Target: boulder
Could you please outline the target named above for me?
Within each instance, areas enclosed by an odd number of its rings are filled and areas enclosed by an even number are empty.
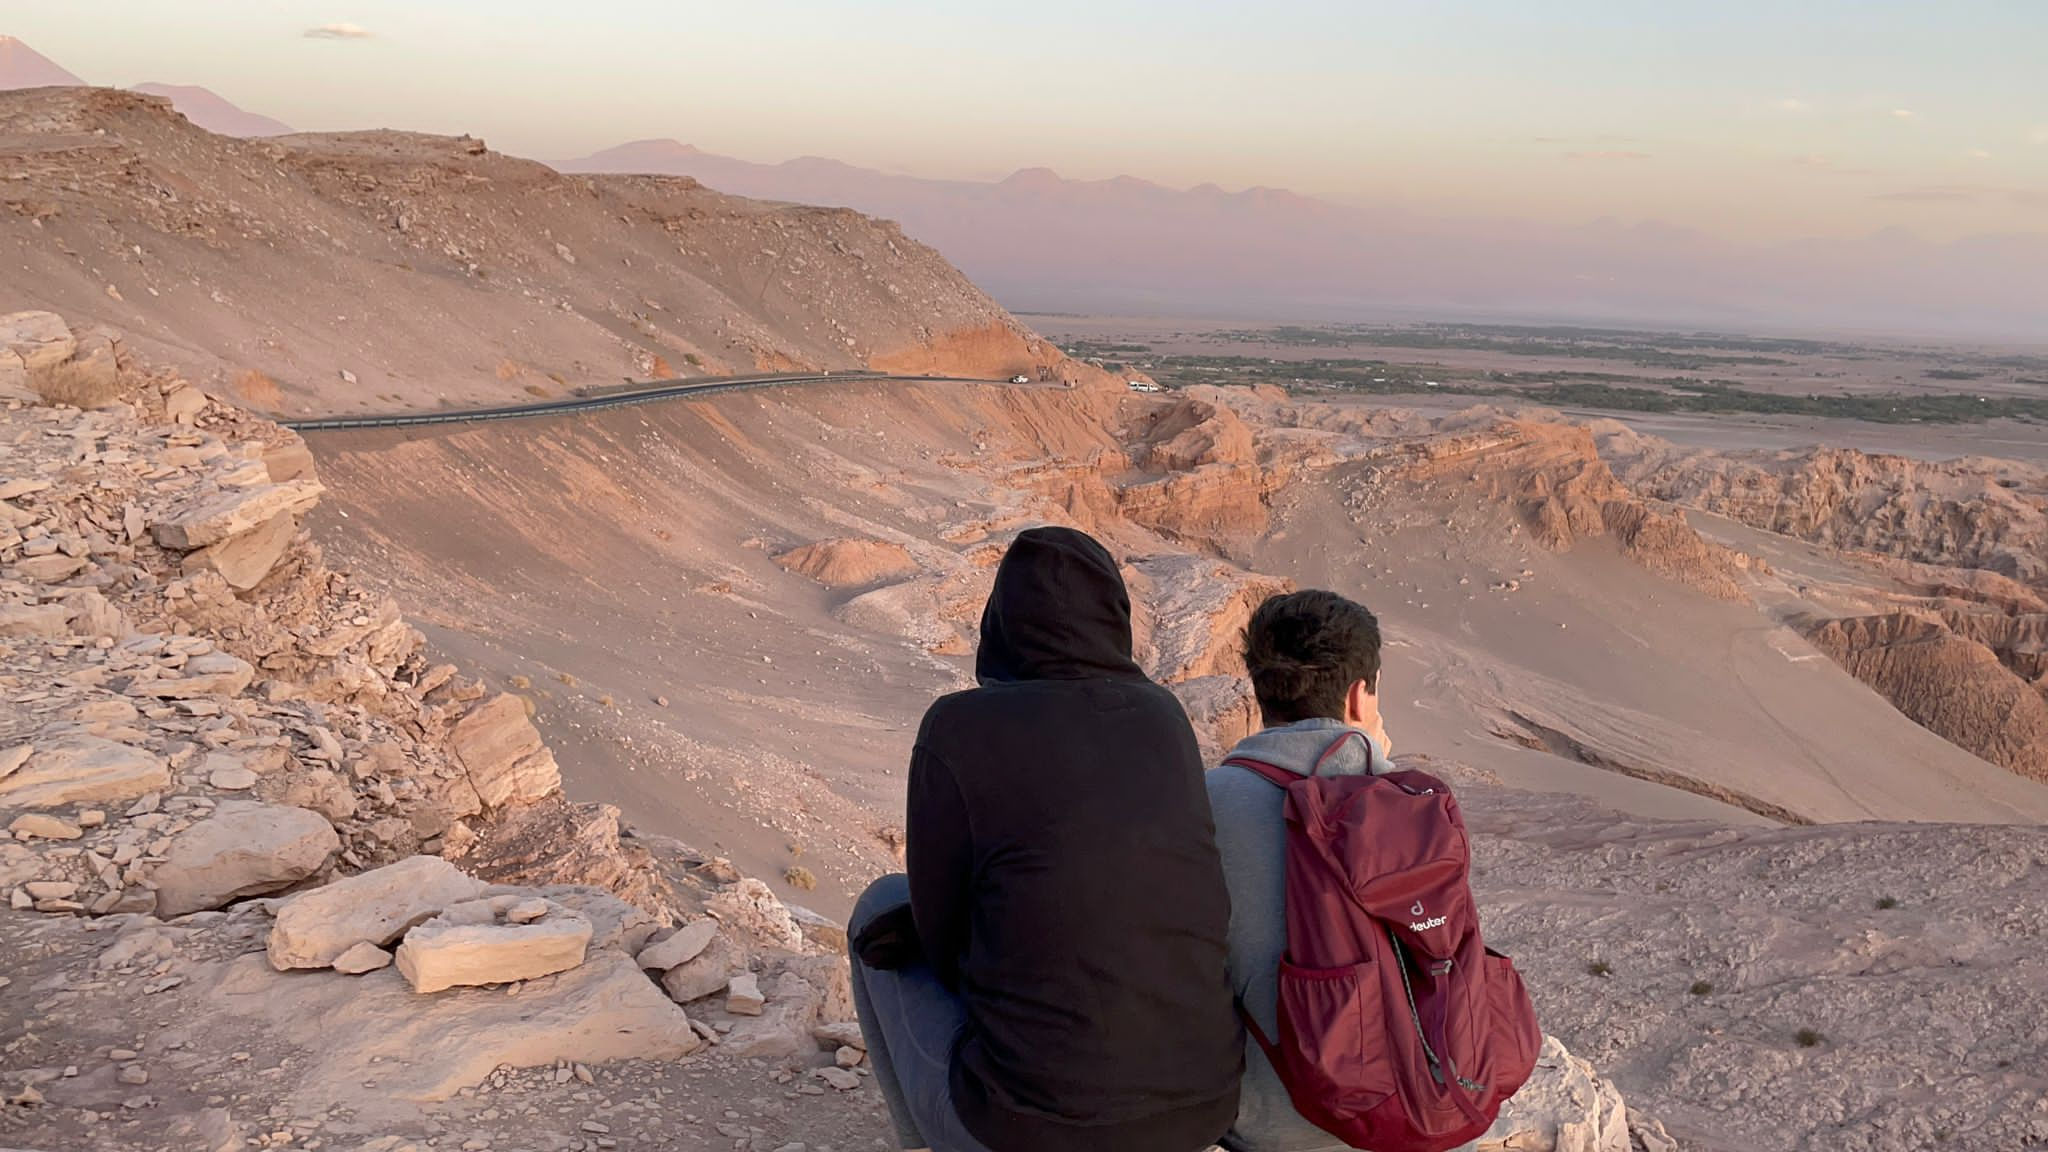
[[[450,746],[484,805],[494,808],[513,802],[539,799],[560,790],[560,773],[554,758],[528,717],[524,700],[512,694],[500,694],[474,708],[457,723],[450,737]]]
[[[40,396],[29,385],[27,373],[18,356],[10,351],[0,347],[0,404],[9,403],[32,405],[39,402]]]
[[[785,973],[774,980],[767,995],[762,997],[752,975],[734,978],[734,992],[753,992],[752,998],[738,1005],[728,1004],[728,1011],[740,1017],[720,1045],[722,1050],[733,1056],[760,1059],[783,1059],[812,1056],[817,1050],[816,1031],[821,997],[816,989],[794,973]]]
[[[44,584],[56,584],[81,574],[91,563],[86,557],[73,557],[60,552],[15,561],[13,568],[18,575],[28,580]]]
[[[84,834],[76,824],[57,817],[39,813],[28,813],[15,818],[8,826],[9,833],[20,839],[77,840]]]
[[[67,635],[69,614],[61,603],[0,605],[0,638],[22,638],[27,637],[54,638]]]
[[[594,928],[589,921],[555,905],[540,919],[520,925],[497,919],[518,902],[517,897],[500,897],[513,903],[498,909],[495,902],[477,901],[451,908],[408,932],[395,954],[396,966],[416,992],[426,994],[457,987],[510,983],[551,975],[582,965]]]
[[[72,592],[63,599],[61,606],[66,613],[69,630],[74,634],[83,637],[120,639],[129,633],[130,625],[124,613],[96,589],[86,588]]]
[[[1618,1089],[1588,1063],[1572,1055],[1557,1039],[1546,1036],[1533,1076],[1503,1108],[1495,1124],[1475,1145],[1482,1152],[1516,1152],[1540,1149],[1549,1152],[1632,1152],[1628,1112]]]
[[[325,769],[313,769],[291,777],[280,799],[285,803],[313,810],[333,821],[346,820],[356,815],[359,805],[356,795],[338,773]]]
[[[300,479],[291,482],[224,491],[201,501],[177,515],[153,524],[151,531],[160,546],[177,551],[191,551],[246,533],[282,514],[301,514],[313,508],[324,489],[316,480]]]
[[[756,878],[746,878],[717,893],[707,901],[706,909],[730,930],[766,946],[794,952],[802,950],[804,939],[801,929],[787,908],[766,884]]]
[[[254,771],[246,767],[237,765],[215,769],[208,774],[207,779],[209,786],[222,791],[245,791],[254,787],[260,778]]]
[[[833,1051],[849,1048],[862,1052],[868,1051],[866,1039],[858,1024],[850,1022],[823,1023],[813,1030],[813,1037],[824,1050]]]
[[[221,803],[213,815],[192,825],[176,837],[152,876],[157,890],[157,916],[165,919],[222,907],[244,897],[279,891],[324,870],[341,848],[336,832],[323,816],[302,808],[247,802]]]
[[[80,390],[87,406],[106,407],[118,399],[121,355],[118,343],[106,332],[92,332],[78,338],[77,347],[72,358],[65,364],[65,369]]]
[[[77,349],[77,343],[63,318],[51,312],[29,311],[0,315],[0,349],[13,354],[24,369],[31,370],[54,366],[71,359]]]
[[[188,574],[206,570],[218,571],[231,587],[241,590],[253,589],[269,573],[291,544],[298,531],[298,519],[291,511],[279,513],[252,530],[207,546],[185,556],[182,569]]]
[[[170,773],[162,760],[146,750],[89,735],[71,734],[38,745],[23,767],[0,779],[0,806],[19,808],[49,808],[77,804],[128,800],[170,787]]]
[[[214,652],[190,658],[179,675],[132,682],[126,690],[129,694],[164,699],[186,699],[202,696],[235,696],[245,690],[254,679],[254,668],[246,662],[228,653]]]
[[[362,942],[350,948],[334,961],[333,967],[335,971],[350,975],[359,975],[383,969],[393,963],[393,954],[368,942]]]
[[[725,1009],[733,1015],[762,1016],[767,1000],[759,987],[758,979],[752,972],[734,975],[728,983]]]
[[[316,1038],[291,1100],[300,1115],[345,1105],[363,1111],[386,1109],[393,1098],[416,1102],[444,1100],[482,1081],[497,1067],[526,1068],[635,1059],[673,1061],[702,1046],[684,1011],[667,1001],[624,952],[604,948],[591,953],[586,963],[508,997],[503,992],[456,988],[427,999],[414,994],[396,970],[377,971],[361,977],[280,975],[255,956],[236,961],[216,986],[210,1000],[224,1011],[255,1018],[280,1035]]]
[[[191,424],[208,406],[208,397],[196,387],[182,386],[171,390],[165,397],[166,419],[175,424]]]
[[[638,964],[645,970],[665,972],[693,960],[704,951],[718,931],[718,921],[707,917],[686,925],[670,936],[641,950],[637,957]]]
[[[744,951],[725,934],[719,932],[701,953],[691,960],[665,972],[661,979],[661,985],[673,1001],[679,1004],[688,1004],[726,989],[734,973],[745,970],[746,958]]]
[[[845,953],[824,954],[790,958],[783,963],[783,971],[796,974],[819,992],[821,997],[818,1010],[819,1020],[830,1023],[851,1022],[857,1018],[852,996],[850,961]]]
[[[304,441],[294,437],[290,443],[272,446],[266,449],[262,459],[271,480],[276,483],[284,483],[295,480],[314,477],[316,470],[314,458]]]
[[[486,886],[437,857],[415,856],[375,870],[348,877],[298,895],[279,908],[267,947],[269,961],[280,970],[327,967],[361,941],[386,948],[413,927],[435,917],[451,905],[477,898]]]

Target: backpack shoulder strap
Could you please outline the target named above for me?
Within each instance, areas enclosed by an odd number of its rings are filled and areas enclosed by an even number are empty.
[[[1240,768],[1250,772],[1283,789],[1304,778],[1298,774],[1263,761],[1241,756],[1233,756],[1222,761],[1220,766],[1227,766]]]

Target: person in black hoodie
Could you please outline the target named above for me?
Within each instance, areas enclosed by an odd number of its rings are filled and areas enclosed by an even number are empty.
[[[1132,659],[1131,603],[1115,562],[1099,543],[1077,530],[1043,527],[1022,533],[1004,556],[982,619],[976,688],[941,698],[927,711],[913,751],[908,789],[907,876],[886,876],[862,895],[851,923],[855,999],[873,1068],[905,1146],[940,1152],[1199,1152],[1219,1139],[1235,1119],[1244,1048],[1227,974],[1228,900],[1195,738],[1177,698],[1147,678]]]

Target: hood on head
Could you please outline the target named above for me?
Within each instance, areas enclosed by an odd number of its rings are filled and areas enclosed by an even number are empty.
[[[1002,560],[982,618],[976,672],[982,683],[1143,675],[1134,661],[1130,599],[1117,565],[1106,549],[1089,535],[1066,527],[1031,528],[1017,537]]]

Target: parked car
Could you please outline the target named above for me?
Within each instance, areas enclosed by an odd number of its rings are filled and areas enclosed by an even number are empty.
[[[1013,384],[1025,384],[1030,383],[1030,378],[1022,374],[1012,375],[1009,382]]]

